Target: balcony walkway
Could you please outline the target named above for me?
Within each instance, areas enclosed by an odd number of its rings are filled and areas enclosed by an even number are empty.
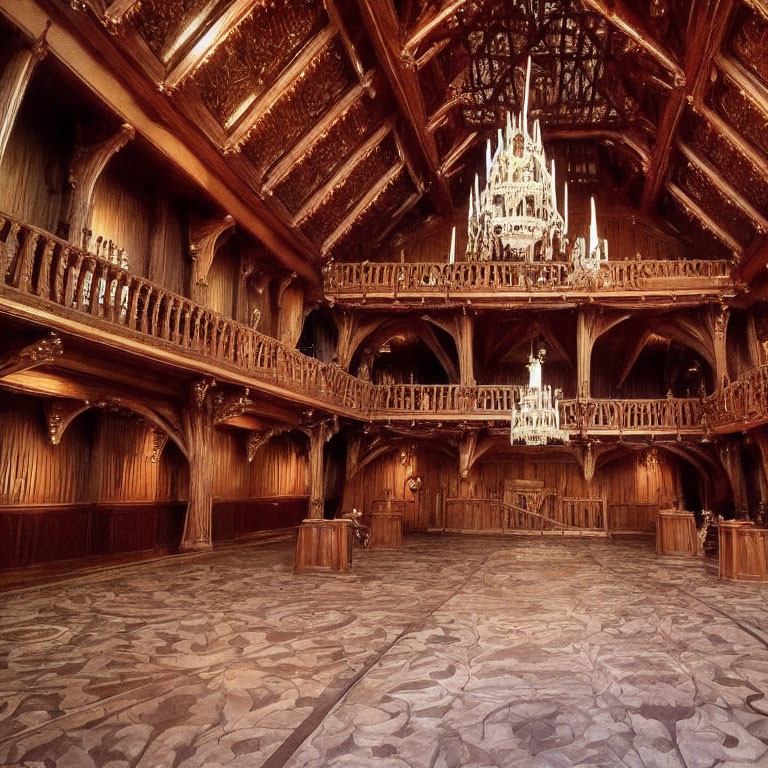
[[[508,423],[516,385],[404,385],[382,386],[363,381],[334,365],[323,363],[233,320],[149,282],[41,230],[0,214],[0,290],[0,312],[56,330],[187,368],[198,375],[214,376],[220,381],[251,388],[299,404],[317,406],[331,413],[362,421]],[[709,432],[736,432],[768,421],[768,365],[756,369],[705,400],[667,398],[651,400],[564,400],[560,402],[561,426],[573,435],[623,436],[652,434],[701,437]],[[693,270],[686,280],[728,281],[726,268],[716,262],[704,262],[706,269],[693,262],[667,262]],[[14,376],[8,376],[4,382],[14,385]]]
[[[46,757],[62,768],[113,765],[250,766],[318,768],[322,766],[529,765],[669,766],[766,765],[768,734],[768,654],[768,587],[717,581],[715,567],[695,559],[659,558],[648,547],[595,540],[561,540],[411,535],[402,550],[356,551],[352,574],[341,577],[292,576],[292,545],[249,546],[120,569],[4,594],[0,628],[0,684],[6,705],[0,716],[0,764],[41,764]]]

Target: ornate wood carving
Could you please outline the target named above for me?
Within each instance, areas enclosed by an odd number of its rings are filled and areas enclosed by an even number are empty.
[[[169,438],[168,434],[156,428],[152,427],[150,429],[150,439],[151,443],[150,450],[150,459],[151,463],[157,464],[167,443]]]
[[[668,181],[666,188],[671,195],[682,205],[684,209],[692,214],[700,222],[702,226],[719,240],[728,250],[732,255],[737,256],[741,253],[741,245],[736,241],[705,211],[674,183]]]
[[[225,392],[220,389],[213,395],[213,406],[212,413],[214,426],[236,417],[242,415],[253,402],[249,397],[250,390],[246,388],[241,392]]]
[[[190,257],[193,265],[191,279],[191,296],[193,300],[203,304],[207,304],[207,277],[213,262],[216,251],[216,243],[221,235],[235,226],[235,220],[228,215],[221,219],[215,219],[200,221],[190,226]]]
[[[434,136],[427,129],[427,115],[415,65],[410,67],[403,59],[401,47],[402,32],[392,0],[358,0],[361,14],[381,67],[391,87],[403,115],[413,135],[420,154],[420,162],[413,165],[426,167],[430,184],[429,191],[438,210],[447,215],[451,214],[453,206],[447,183],[441,171],[438,151]]]
[[[46,41],[46,36],[52,22],[48,21],[42,35],[36,40],[21,46],[15,50],[6,64],[0,76],[0,165],[3,158],[7,144],[26,90],[36,66],[46,54],[48,49]]]
[[[51,364],[63,355],[63,344],[58,334],[51,331],[46,337],[17,351],[7,354],[0,358],[0,379],[16,373],[34,368],[41,365]]]
[[[308,434],[310,447],[309,454],[309,473],[310,489],[309,508],[307,517],[311,519],[322,519],[324,512],[325,493],[324,484],[324,445],[339,430],[338,420],[323,419],[309,425],[305,430]]]
[[[597,339],[613,327],[631,316],[608,311],[602,312],[593,308],[585,308],[579,312],[577,323],[577,392],[580,398],[589,398],[591,394],[591,360],[592,350]]]
[[[69,183],[72,189],[70,197],[68,222],[70,242],[81,248],[90,226],[93,204],[93,191],[100,175],[113,155],[125,146],[135,135],[134,127],[126,123],[113,135],[101,143],[86,147],[78,147],[69,171]]]
[[[58,445],[68,427],[76,417],[90,408],[91,404],[87,401],[81,401],[59,398],[52,398],[44,400],[44,411],[46,420],[47,436],[51,444]]]

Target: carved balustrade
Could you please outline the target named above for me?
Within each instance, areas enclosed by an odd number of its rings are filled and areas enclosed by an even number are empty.
[[[365,420],[455,420],[506,421],[521,388],[509,385],[376,385],[358,379],[336,365],[323,363],[180,295],[172,293],[109,262],[34,227],[0,214],[0,285],[191,352],[261,380],[273,382],[295,392],[306,394]],[[697,434],[708,428],[726,430],[764,421],[768,412],[768,365],[754,370],[705,400],[672,398],[628,400],[582,399],[560,401],[561,426],[572,434],[675,433]],[[422,281],[430,265],[338,264],[332,267],[348,280],[395,280],[406,285]],[[716,262],[630,262],[640,270],[652,270],[637,279],[649,279],[655,264],[664,264],[664,279],[676,276],[708,279],[725,277],[728,271]],[[496,263],[466,263],[456,266],[463,282],[480,281],[488,285],[509,279],[519,265]],[[526,266],[538,269],[559,269],[563,266],[553,262]],[[624,268],[618,262],[607,265],[612,269]]]
[[[712,394],[706,401],[706,425],[720,431],[731,429],[742,429],[749,425],[756,425],[768,419],[768,365],[764,365],[747,372],[744,376]]]
[[[557,261],[524,263],[517,262],[397,263],[371,262],[330,264],[326,271],[324,288],[327,299],[338,301],[346,299],[370,297],[419,300],[431,296],[458,296],[469,298],[486,294],[511,295],[534,293],[558,293],[588,289],[593,292],[656,291],[672,294],[676,291],[691,290],[718,292],[732,286],[730,263],[724,260],[627,260],[602,263],[598,273],[588,278],[579,278],[571,262]]]

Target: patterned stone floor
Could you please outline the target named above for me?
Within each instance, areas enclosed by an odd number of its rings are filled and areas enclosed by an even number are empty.
[[[719,583],[712,568],[694,559],[659,558],[645,544],[545,539],[413,536],[402,550],[357,552],[352,576],[293,576],[290,545],[252,546],[134,566],[0,595],[0,765],[54,768],[195,768],[199,766],[341,766],[395,768],[474,766],[587,766],[688,767],[768,765],[768,586]]]

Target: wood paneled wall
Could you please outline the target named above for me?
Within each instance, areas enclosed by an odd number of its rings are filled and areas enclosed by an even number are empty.
[[[94,188],[94,201],[91,228],[93,235],[91,248],[99,235],[125,249],[131,273],[149,278],[176,293],[185,293],[185,265],[188,254],[186,213],[182,204],[171,199],[163,189],[150,183],[145,174],[136,171],[135,166],[141,162],[129,145],[111,159]]]
[[[27,98],[23,102],[10,138],[0,169],[0,209],[33,225],[55,233],[62,213],[62,206],[67,188],[68,165],[74,148],[74,128],[54,109],[46,109],[38,102]]]
[[[590,485],[585,481],[581,469],[573,458],[552,454],[540,457],[513,455],[478,461],[466,481],[459,478],[457,460],[425,449],[417,449],[411,467],[423,478],[423,486],[415,500],[406,507],[406,530],[421,530],[435,526],[439,518],[437,513],[446,498],[503,498],[504,480],[519,479],[534,479],[543,481],[546,487],[556,489],[560,497],[597,498],[605,496],[609,503],[654,502],[664,506],[681,495],[682,479],[680,460],[664,452],[633,452],[610,462],[596,472]],[[402,499],[407,466],[402,462],[399,449],[374,461],[349,480],[345,490],[343,506],[345,510],[355,507],[369,516],[374,499],[383,498],[388,490],[398,499]],[[411,502],[415,496],[406,490],[405,498]]]

